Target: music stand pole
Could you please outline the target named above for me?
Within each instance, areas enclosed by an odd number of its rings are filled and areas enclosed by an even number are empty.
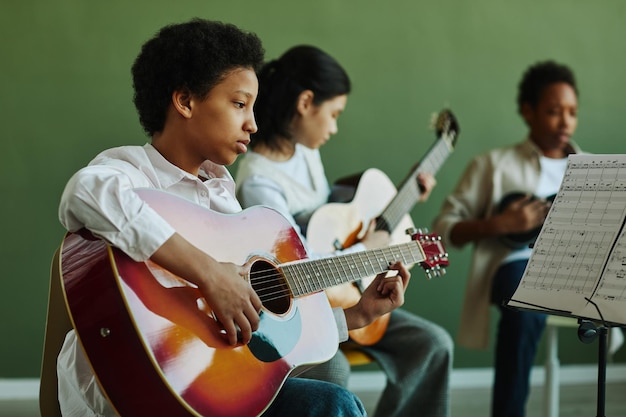
[[[597,402],[597,412],[596,417],[605,417],[606,374],[607,354],[607,340],[608,330],[607,326],[601,325],[598,326],[590,320],[579,320],[579,327],[578,332],[579,340],[587,344],[591,343],[599,336],[598,365]]]
[[[598,327],[599,337],[598,373],[597,402],[597,417],[605,417],[605,405],[606,383],[606,374],[607,352],[607,339],[608,329],[604,326]]]

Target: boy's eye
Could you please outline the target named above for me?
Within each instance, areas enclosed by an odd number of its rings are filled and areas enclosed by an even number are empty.
[[[235,106],[239,108],[243,108],[245,107],[245,103],[241,102],[234,102]]]

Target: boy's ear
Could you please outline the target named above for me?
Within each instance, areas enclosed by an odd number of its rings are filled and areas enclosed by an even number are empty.
[[[192,113],[192,103],[191,105],[192,98],[191,94],[187,91],[183,90],[177,90],[172,93],[172,103],[176,111],[182,116],[186,118],[190,118]]]
[[[527,102],[526,102],[522,104],[521,110],[521,114],[524,119],[526,123],[526,124],[530,126],[533,119],[534,113],[534,108]]]
[[[313,91],[309,90],[303,90],[298,97],[296,106],[297,112],[301,115],[305,114],[309,109],[313,107],[313,101],[314,95]]]

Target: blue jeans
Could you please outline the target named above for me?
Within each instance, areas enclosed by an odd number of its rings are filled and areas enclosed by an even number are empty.
[[[519,260],[502,265],[495,274],[492,286],[491,301],[498,306],[500,313],[500,318],[498,322],[495,357],[495,374],[492,398],[492,406],[491,413],[492,417],[523,417],[525,413],[525,408],[529,393],[529,383],[530,375],[540,338],[545,327],[546,314],[515,310],[503,306],[502,303],[509,300],[513,295],[521,279],[528,260]]]
[[[262,417],[289,417],[293,416],[314,417],[363,417],[367,415],[363,405],[357,396],[344,388],[332,383],[308,379],[294,378],[288,378],[270,407],[263,413]]]

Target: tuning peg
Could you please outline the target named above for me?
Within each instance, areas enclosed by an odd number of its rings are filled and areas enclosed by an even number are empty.
[[[433,233],[429,233],[428,229],[425,229],[425,230],[424,234],[427,239],[434,242],[437,241],[442,241],[441,236],[438,235]]]
[[[425,273],[427,277],[430,281],[433,277],[441,277],[447,273],[446,269],[441,267],[440,265],[436,265],[436,266],[429,268],[425,269]]]
[[[408,235],[414,235],[418,234],[419,235],[424,235],[426,238],[428,234],[430,232],[428,231],[428,227],[422,227],[418,228],[414,227],[410,227],[404,231]]]
[[[446,274],[446,269],[438,265],[436,269],[437,273],[437,277],[440,277]]]

